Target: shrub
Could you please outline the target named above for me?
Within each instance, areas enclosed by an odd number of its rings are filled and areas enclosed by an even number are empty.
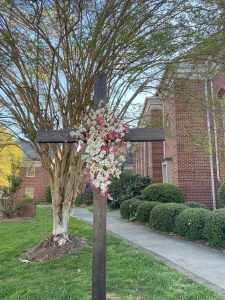
[[[218,199],[220,203],[220,206],[223,207],[225,206],[225,180],[220,186],[218,190]]]
[[[10,176],[7,177],[7,178],[9,185],[8,187],[3,187],[0,191],[0,212],[4,214],[2,215],[5,216],[9,218],[11,215],[18,211],[18,207],[15,204],[15,195],[16,193],[19,189],[21,185],[22,181],[19,177],[12,175]]]
[[[130,202],[129,198],[128,200],[123,201],[120,206],[120,213],[123,218],[128,219],[129,219],[129,213],[128,209]]]
[[[131,202],[128,209],[129,213],[129,219],[130,221],[134,221],[136,220],[136,216],[138,209],[139,205],[142,203],[139,199],[135,198],[133,198],[132,197]]]
[[[188,207],[193,208],[200,208],[209,209],[207,205],[201,204],[197,202],[191,201],[193,202],[187,202],[185,203]]]
[[[128,181],[127,184],[126,195],[130,197],[135,197],[139,195],[141,195],[141,191],[149,185],[151,181],[149,177],[144,177],[137,174],[137,175],[132,176]]]
[[[175,185],[164,183],[156,183],[150,185],[144,189],[142,193],[143,197],[144,200],[149,201],[157,201],[163,203],[170,203],[168,202],[177,203],[183,203],[184,201],[184,195],[181,189],[175,186]]]
[[[136,215],[136,220],[142,222],[148,222],[150,217],[151,210],[157,205],[161,203],[160,202],[152,201],[142,201],[138,207],[138,209]]]
[[[120,178],[113,178],[110,185],[109,190],[109,194],[113,197],[113,201],[108,201],[108,205],[111,209],[115,209],[119,208],[122,202],[137,196],[142,197],[141,194],[141,190],[143,189],[150,184],[150,179],[147,177],[143,177],[139,175],[135,175],[126,172],[121,174]]]
[[[201,239],[203,239],[203,231],[205,224],[206,219],[209,214],[211,213],[210,211],[205,209],[206,208],[189,208],[184,210],[178,215],[175,226],[175,233],[192,240]]]
[[[183,204],[173,203],[168,203],[164,204],[160,204],[154,207],[151,212],[150,214],[149,225],[155,229],[162,231],[171,232],[173,232],[175,225],[176,219],[181,212],[185,209],[187,208],[187,206]]]
[[[45,190],[45,198],[46,202],[51,203],[52,203],[52,202],[51,187],[49,186],[47,186]]]
[[[140,200],[134,197],[133,198],[126,200],[121,203],[120,209],[120,213],[123,218],[131,220],[134,220],[138,207],[141,202]]]
[[[204,231],[203,232],[204,236],[208,241],[211,246],[219,247],[225,247],[225,210],[224,208],[222,209],[218,209],[214,211],[210,212],[210,213],[207,217],[205,223]]]
[[[123,193],[124,195],[127,188],[129,179],[133,176],[133,174],[128,172],[122,172],[119,178],[115,178],[115,177],[111,179],[111,183],[109,187],[109,193],[113,198],[113,200],[109,201],[108,199],[108,205],[111,209],[115,209],[119,208],[122,201],[120,200],[124,200],[123,197]],[[125,197],[126,201],[129,197]]]

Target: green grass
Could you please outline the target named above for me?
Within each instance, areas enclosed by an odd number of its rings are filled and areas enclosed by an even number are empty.
[[[50,262],[27,264],[23,264],[18,260],[21,253],[29,247],[35,245],[51,232],[51,209],[44,207],[39,207],[37,216],[34,220],[6,223],[0,223],[0,234],[1,238],[0,253],[0,299],[21,299],[50,300],[65,299],[78,300],[87,300],[91,299],[91,269],[92,249],[90,247],[74,255],[61,257]],[[138,299],[147,300],[153,299],[168,300],[186,299],[195,300],[209,300],[223,299],[223,297],[216,294],[211,290],[195,282],[191,279],[171,269],[158,260],[132,247],[127,245],[119,239],[109,236],[107,242],[107,292],[117,295],[114,299],[134,300]],[[70,232],[81,237],[86,236],[91,246],[92,234],[90,225],[77,219],[71,218],[70,227]]]

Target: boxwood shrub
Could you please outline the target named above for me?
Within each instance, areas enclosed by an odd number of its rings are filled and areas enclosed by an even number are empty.
[[[178,216],[175,225],[175,233],[176,233],[186,238],[193,240],[199,239],[203,239],[204,238],[203,233],[203,231],[205,224],[206,219],[211,212],[210,211],[205,209],[206,208],[190,208],[183,210]]]
[[[185,209],[187,209],[187,206],[183,204],[175,203],[167,203],[163,204],[160,204],[154,207],[151,212],[150,214],[149,225],[155,229],[162,231],[169,232],[173,232],[175,225],[176,219],[181,212]]]
[[[150,217],[151,210],[157,205],[161,203],[160,202],[152,201],[142,201],[138,207],[137,214],[136,212],[136,217],[135,217],[137,221],[142,222],[148,222]]]
[[[121,203],[120,209],[120,213],[122,217],[126,219],[133,220],[135,219],[135,216],[137,212],[139,204],[143,201],[141,201],[135,197],[132,198],[127,200],[126,200]]]
[[[204,236],[208,241],[210,246],[219,247],[217,248],[225,247],[225,209],[223,208],[211,212],[207,217],[205,222],[204,233],[203,231]]]
[[[168,202],[177,203],[183,203],[184,201],[184,195],[182,190],[174,185],[165,183],[156,183],[148,186],[142,191],[143,199],[147,201],[157,201],[163,203],[170,203]]]
[[[192,208],[201,208],[208,209],[209,211],[209,207],[206,205],[193,201],[189,202],[184,203],[189,207]]]

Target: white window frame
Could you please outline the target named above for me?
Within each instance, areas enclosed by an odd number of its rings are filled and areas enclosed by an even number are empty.
[[[29,167],[27,167],[27,170],[26,177],[32,178],[35,177],[35,167],[33,166]],[[33,170],[33,172],[30,171]]]
[[[34,187],[27,187],[25,190],[25,196],[29,197],[31,199],[35,198],[34,197]]]
[[[163,183],[172,183],[173,179],[172,181],[172,159],[165,159],[162,164],[162,171],[163,179]]]

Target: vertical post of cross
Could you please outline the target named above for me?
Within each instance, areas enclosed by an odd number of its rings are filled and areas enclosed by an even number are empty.
[[[107,198],[100,195],[98,191],[94,190],[93,193],[93,249],[92,289],[92,300],[106,300],[106,214]],[[107,78],[105,74],[96,74],[94,77],[94,108],[95,110],[99,108],[99,104],[103,106],[106,104],[107,94]]]

